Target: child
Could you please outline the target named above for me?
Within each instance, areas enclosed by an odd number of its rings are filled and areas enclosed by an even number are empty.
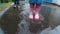
[[[36,7],[36,12],[34,17],[35,19],[39,19],[39,11],[40,11],[41,2],[42,2],[42,0],[29,0],[29,3],[30,3],[30,14],[29,14],[29,17],[30,19],[33,19],[33,11],[34,11],[34,6]],[[36,5],[36,6],[35,6]]]
[[[19,8],[19,0],[14,0],[14,7],[16,7],[16,3],[17,4]]]

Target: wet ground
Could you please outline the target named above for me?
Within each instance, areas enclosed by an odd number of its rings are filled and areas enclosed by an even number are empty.
[[[22,6],[23,8],[23,10],[19,9],[20,10],[14,9],[12,6],[8,11],[7,9],[7,13],[6,11],[0,20],[1,27],[0,25],[0,27],[4,30],[5,34],[17,34],[15,33],[20,34],[40,34],[41,31],[47,28],[52,27],[53,28],[59,25],[60,25],[60,22],[59,19],[60,21],[59,17],[60,19],[59,13],[60,15],[59,9],[60,11],[60,7],[59,7],[52,5],[48,4],[50,5],[42,5],[41,9],[41,13],[44,18],[43,22],[42,20],[40,24],[37,24],[36,22],[36,25],[34,21],[34,23],[30,23],[30,21],[27,16],[29,12],[29,4],[26,4]],[[39,20],[39,22],[40,22],[40,21]]]
[[[18,12],[16,9],[15,11],[13,7],[12,6],[9,10],[8,9],[6,13],[5,11],[5,13],[2,17],[0,22],[1,24],[2,29],[6,32],[8,33],[6,34],[15,34],[15,33],[17,30],[19,19],[17,11]]]

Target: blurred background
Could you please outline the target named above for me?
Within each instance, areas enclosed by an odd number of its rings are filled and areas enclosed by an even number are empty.
[[[36,22],[32,22],[28,19],[29,7],[29,2],[28,1],[30,0],[19,0],[19,4],[16,4],[16,8],[15,5],[14,0],[0,0],[0,34],[60,34],[60,0],[42,0],[45,2],[42,2],[41,10],[40,10],[42,15],[44,19],[43,21]],[[37,25],[37,23],[38,23],[38,24]]]

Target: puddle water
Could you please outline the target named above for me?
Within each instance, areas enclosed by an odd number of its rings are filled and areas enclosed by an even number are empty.
[[[17,29],[17,25],[18,25],[18,33],[17,34],[55,34],[56,33],[57,34],[58,33],[59,34],[60,31],[59,30],[60,28],[59,28],[60,26],[57,26],[57,25],[60,25],[60,21],[59,21],[60,19],[59,18],[60,18],[59,14],[60,15],[60,8],[59,7],[56,7],[56,8],[54,7],[43,6],[41,7],[41,13],[45,19],[44,19],[44,22],[42,22],[42,24],[44,27],[42,29],[40,28],[41,27],[41,25],[32,24],[32,25],[30,23],[29,19],[28,19],[27,15],[28,16],[30,10],[29,10],[29,4],[28,3],[23,6],[23,11],[19,15],[20,18],[21,18],[21,21],[19,22],[19,24],[17,24],[13,21],[13,23],[11,23],[12,21],[10,22],[9,21],[6,21],[6,23],[4,22],[6,26],[6,28],[5,28],[7,31],[9,31],[9,32],[12,31],[14,29],[15,32],[15,29],[13,27],[16,26]],[[35,33],[31,32],[30,30],[33,30]],[[4,31],[0,30],[1,31],[1,33]],[[53,31],[51,27],[53,27]],[[30,26],[31,26],[31,29],[30,29]],[[8,28],[7,25],[9,26]],[[37,30],[36,32],[35,30]],[[14,25],[14,26],[11,25]],[[11,26],[12,26],[12,29]],[[8,24],[6,25],[6,24]],[[49,27],[49,26],[51,26]],[[38,27],[40,27],[38,28]],[[56,27],[54,28],[54,27]],[[11,19],[10,19],[11,20]],[[57,26],[57,27],[56,26]],[[3,28],[4,29],[4,28]],[[8,29],[9,28],[9,29]],[[11,29],[10,28],[11,28]],[[30,30],[29,30],[30,29]],[[57,31],[58,31],[58,32]],[[12,32],[11,32],[12,33]],[[55,32],[55,33],[54,33]]]

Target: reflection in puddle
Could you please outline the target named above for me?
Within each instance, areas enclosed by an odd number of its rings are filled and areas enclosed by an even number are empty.
[[[4,34],[3,30],[0,28],[0,34]]]

